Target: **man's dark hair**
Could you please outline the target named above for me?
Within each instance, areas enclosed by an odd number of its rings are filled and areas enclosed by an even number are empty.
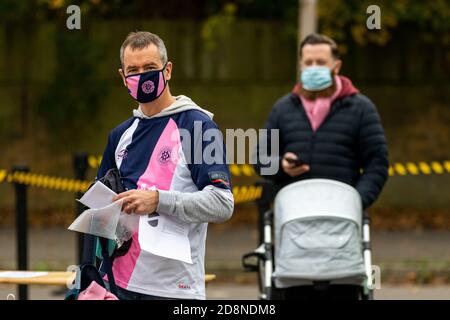
[[[321,34],[313,33],[305,37],[301,43],[300,46],[299,53],[301,57],[302,53],[302,50],[304,46],[308,44],[312,45],[317,44],[327,44],[330,46],[332,55],[334,59],[339,59],[339,54],[337,45],[335,41],[329,37],[325,35]]]

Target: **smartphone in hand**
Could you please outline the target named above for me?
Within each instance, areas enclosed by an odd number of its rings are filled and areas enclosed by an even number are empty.
[[[296,167],[304,164],[298,157],[297,159],[287,158],[285,157],[284,159],[290,164],[294,164]]]

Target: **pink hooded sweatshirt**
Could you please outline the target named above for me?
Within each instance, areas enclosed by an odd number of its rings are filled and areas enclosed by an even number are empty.
[[[331,97],[321,97],[314,100],[309,100],[300,95],[300,89],[301,84],[299,83],[294,86],[292,93],[296,94],[301,100],[311,125],[313,131],[316,131],[322,123],[328,114],[330,110],[332,103],[339,98],[341,98],[355,94],[359,92],[359,90],[353,86],[351,80],[343,76],[335,76],[336,90]]]

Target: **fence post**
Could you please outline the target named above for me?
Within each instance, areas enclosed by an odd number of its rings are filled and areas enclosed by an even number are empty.
[[[15,194],[16,200],[16,232],[17,254],[17,269],[25,271],[28,269],[28,229],[27,212],[28,208],[27,203],[27,191],[28,187],[24,184],[14,181]],[[18,285],[18,290],[19,300],[28,300],[28,285]],[[13,166],[12,171],[14,175],[14,172],[28,173],[30,169],[26,166]]]
[[[84,181],[86,178],[88,166],[88,155],[83,152],[78,152],[73,155],[73,166],[75,175],[75,179]],[[82,262],[83,256],[83,241],[84,235],[80,233],[78,235],[77,245],[76,243],[77,260],[79,264]],[[75,217],[76,218],[83,212],[83,208],[82,204],[75,200],[76,204]],[[76,199],[82,198],[82,193],[77,191],[76,195]]]
[[[258,209],[258,222],[259,240],[258,245],[264,243],[264,216],[265,212],[269,210],[273,201],[274,195],[274,184],[267,180],[260,180],[255,183],[256,186],[262,186],[262,194],[260,198],[256,200],[256,202]]]

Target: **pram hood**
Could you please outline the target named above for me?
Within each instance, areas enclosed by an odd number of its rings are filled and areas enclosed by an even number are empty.
[[[359,193],[351,186],[341,182],[325,179],[311,179],[293,183],[280,190],[275,198],[274,204],[275,218],[275,224],[280,227],[292,220],[303,218],[317,218],[321,217],[340,218],[350,220],[361,226],[362,214],[362,203]]]

